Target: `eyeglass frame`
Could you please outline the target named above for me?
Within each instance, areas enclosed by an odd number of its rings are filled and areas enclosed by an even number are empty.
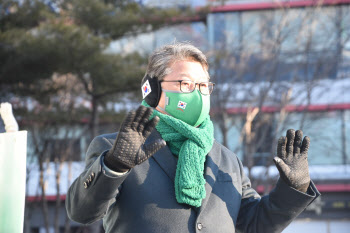
[[[180,84],[180,91],[183,93],[192,93],[196,88],[197,84],[199,84],[199,88],[198,88],[201,94],[206,95],[211,95],[211,93],[212,93],[214,89],[215,83],[211,82],[203,82],[197,83],[191,80],[162,80],[160,81],[159,82],[159,83],[166,82],[179,82]],[[182,91],[181,84],[184,81],[193,82],[195,84],[195,88],[190,92],[186,92]],[[213,87],[210,93],[208,94],[206,94],[202,93],[200,84],[203,84],[201,83],[206,83],[210,84],[209,83],[213,85]]]

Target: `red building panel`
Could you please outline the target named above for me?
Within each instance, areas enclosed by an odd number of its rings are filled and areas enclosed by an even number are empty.
[[[210,11],[214,13],[221,12],[246,11],[259,10],[271,9],[284,8],[295,8],[306,7],[322,5],[334,5],[349,4],[350,0],[313,0],[309,1],[305,0],[304,0],[299,1],[271,2],[267,2],[245,3],[240,3],[221,6],[212,7]]]

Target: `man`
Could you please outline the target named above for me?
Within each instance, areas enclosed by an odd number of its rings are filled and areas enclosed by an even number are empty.
[[[154,52],[150,57],[148,67],[142,82],[143,103],[137,110],[129,113],[122,124],[118,133],[102,135],[94,139],[88,148],[85,170],[74,182],[68,191],[66,205],[69,217],[75,221],[87,224],[103,218],[105,231],[109,233],[166,232],[236,232],[265,233],[280,232],[320,194],[310,179],[308,171],[307,154],[309,146],[309,137],[303,138],[301,131],[288,130],[287,137],[281,137],[278,143],[277,156],[274,160],[281,176],[274,190],[267,196],[261,198],[251,186],[249,179],[244,172],[242,163],[232,152],[213,139],[213,125],[209,116],[210,105],[209,99],[215,85],[209,81],[208,66],[205,55],[199,50],[190,44],[177,43],[164,46]]]

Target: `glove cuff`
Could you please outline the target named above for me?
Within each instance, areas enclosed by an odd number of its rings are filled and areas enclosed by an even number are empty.
[[[104,162],[106,166],[116,172],[125,172],[131,169],[132,167],[124,163],[114,156],[113,155],[109,150],[104,157]]]
[[[302,192],[307,193],[308,188],[310,185],[310,181],[306,183],[301,185],[297,188],[296,187],[297,190]]]

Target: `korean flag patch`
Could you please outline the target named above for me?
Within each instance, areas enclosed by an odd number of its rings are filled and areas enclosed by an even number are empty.
[[[151,87],[149,83],[149,80],[148,80],[143,84],[142,89],[143,99],[148,95],[151,93]]]
[[[178,108],[185,109],[187,104],[188,103],[182,102],[184,101],[179,101],[178,104]]]

